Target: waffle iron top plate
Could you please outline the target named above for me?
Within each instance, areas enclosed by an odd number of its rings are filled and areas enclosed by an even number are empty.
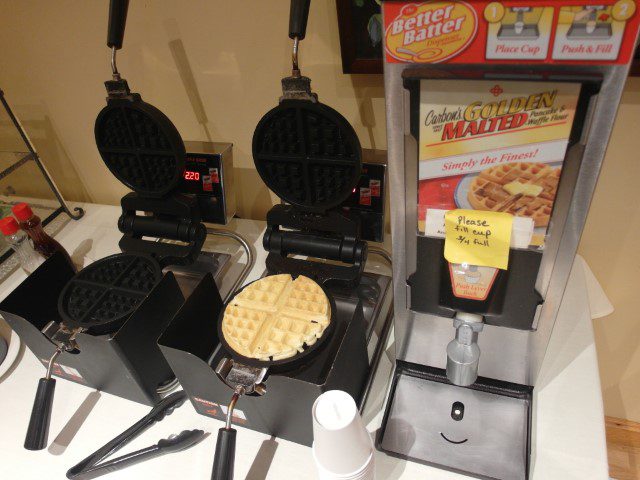
[[[157,108],[141,100],[140,95],[132,94],[133,98],[109,99],[108,104],[100,111],[95,124],[95,136],[99,152],[110,171],[124,184],[136,192],[150,196],[163,196],[175,188],[180,180],[184,169],[186,154],[184,144],[177,130],[170,120]]]
[[[284,100],[261,119],[256,128],[253,138],[252,149],[255,165],[262,179],[272,191],[288,203],[313,211],[323,211],[337,206],[347,199],[357,184],[361,174],[361,149],[359,141],[353,128],[341,114],[326,105],[305,100]]]

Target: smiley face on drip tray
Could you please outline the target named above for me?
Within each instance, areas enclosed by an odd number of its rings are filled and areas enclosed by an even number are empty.
[[[463,403],[455,400],[451,407],[451,418],[455,421],[462,421],[464,417],[465,407]],[[440,432],[441,437],[448,442],[454,444],[461,444],[467,442],[468,438],[461,440],[453,440],[449,438],[442,432]]]
[[[384,450],[397,453],[419,461],[496,478],[517,478],[526,468],[529,409],[529,400],[470,388],[454,386],[444,381],[433,381],[408,375],[401,375],[396,383],[395,393],[380,446]]]

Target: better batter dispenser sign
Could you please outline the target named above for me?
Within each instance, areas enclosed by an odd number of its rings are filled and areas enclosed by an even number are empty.
[[[613,63],[626,64],[631,59],[640,23],[636,0],[598,0],[597,4],[578,0],[550,1],[531,1],[510,0],[500,1],[472,0],[433,1],[411,3],[388,1],[383,3],[386,61],[392,63],[504,63],[524,61],[528,62],[602,64]]]
[[[428,2],[420,4],[412,4],[405,6],[391,22],[386,31],[386,46],[388,54],[399,61],[411,60],[436,63],[444,61],[455,56],[466,48],[475,36],[477,27],[476,11],[466,2]]]

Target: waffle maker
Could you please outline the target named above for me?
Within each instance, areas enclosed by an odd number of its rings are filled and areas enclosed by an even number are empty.
[[[141,100],[140,94],[131,93],[125,80],[121,78],[115,65],[115,53],[122,45],[128,0],[112,0],[110,4],[108,45],[112,50],[113,80],[105,82],[108,94],[107,104],[96,118],[95,133],[97,147],[107,167],[122,183],[134,190],[121,199],[122,213],[117,226],[124,235],[118,244],[122,253],[103,258],[79,272],[67,283],[58,299],[58,311],[62,322],[44,328],[56,349],[49,361],[46,376],[39,381],[24,448],[38,451],[46,446],[56,379],[51,378],[52,368],[57,357],[64,352],[72,352],[78,348],[75,338],[78,333],[93,335],[110,335],[122,327],[162,278],[162,269],[169,265],[188,265],[196,260],[206,236],[206,230],[200,219],[196,199],[175,192],[181,180],[184,166],[185,148],[177,129],[162,112]],[[149,238],[177,240],[180,244],[158,242]]]
[[[220,361],[216,372],[226,385],[233,389],[233,394],[227,409],[227,421],[225,427],[219,429],[216,446],[212,476],[213,480],[233,479],[236,431],[231,425],[235,405],[241,396],[250,394],[261,395],[266,393],[266,380],[269,374],[291,371],[301,367],[312,360],[314,356],[325,347],[332,335],[335,328],[336,316],[336,310],[335,301],[323,290],[329,299],[331,321],[320,337],[311,345],[303,345],[302,351],[288,358],[263,360],[243,356],[234,350],[226,340],[222,330],[222,323],[226,309],[229,303],[221,310],[218,321],[218,337],[224,350],[229,356]],[[236,293],[237,296],[241,291],[250,286],[254,281]]]
[[[331,107],[319,103],[317,95],[311,92],[309,78],[301,76],[297,60],[299,41],[304,39],[310,0],[291,0],[289,37],[294,40],[293,75],[282,80],[283,94],[278,105],[267,113],[258,123],[253,136],[252,149],[256,169],[267,186],[287,204],[276,205],[267,213],[267,226],[263,239],[263,246],[268,252],[266,266],[268,275],[287,273],[293,276],[304,275],[314,280],[324,289],[332,306],[332,324],[317,343],[290,359],[266,362],[241,357],[226,342],[220,328],[224,309],[219,316],[219,338],[221,346],[214,358],[218,358],[216,373],[225,385],[233,390],[231,402],[225,409],[227,416],[226,426],[219,430],[212,479],[229,479],[233,477],[233,461],[236,431],[231,427],[234,409],[241,396],[252,395],[255,404],[270,397],[272,402],[296,397],[296,409],[307,419],[314,399],[301,389],[294,391],[279,388],[277,377],[288,377],[293,381],[304,378],[318,384],[316,397],[326,386],[320,378],[330,369],[339,370],[340,380],[330,388],[341,388],[358,397],[362,389],[368,366],[362,303],[348,304],[337,297],[336,292],[356,289],[361,279],[367,255],[367,243],[360,239],[360,225],[358,219],[346,217],[338,208],[352,193],[360,178],[362,161],[360,144],[355,132],[346,119]],[[344,349],[350,338],[354,343],[348,347],[352,356],[346,365],[336,366],[335,361],[339,349]],[[291,423],[303,423],[285,410],[280,412]]]
[[[261,118],[255,130],[252,143],[252,152],[257,171],[267,186],[289,205],[280,204],[274,207],[267,213],[267,228],[263,241],[264,248],[270,252],[265,263],[271,273],[283,272],[303,274],[323,284],[327,283],[352,287],[359,283],[367,253],[367,243],[361,240],[359,220],[348,218],[335,209],[351,195],[361,175],[362,155],[360,143],[354,129],[343,116],[330,107],[319,102],[317,95],[311,91],[310,79],[301,75],[298,63],[299,41],[305,38],[310,0],[291,0],[289,37],[293,39],[292,75],[282,80],[283,94],[278,105]],[[340,266],[310,262],[289,256],[301,255],[344,263]]]

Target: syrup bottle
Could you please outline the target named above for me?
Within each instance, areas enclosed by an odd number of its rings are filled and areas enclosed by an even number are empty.
[[[67,259],[70,265],[74,265],[68,253],[61,244],[54,239],[45,232],[42,226],[40,218],[34,214],[32,210],[27,203],[20,203],[12,207],[12,211],[18,221],[20,226],[32,240],[34,249],[47,259],[57,252],[61,252]]]
[[[0,220],[0,230],[11,247],[15,251],[21,266],[27,273],[31,273],[43,262],[43,258],[39,254],[35,252],[28,240],[27,235],[21,231],[17,222],[14,218],[9,216]]]

